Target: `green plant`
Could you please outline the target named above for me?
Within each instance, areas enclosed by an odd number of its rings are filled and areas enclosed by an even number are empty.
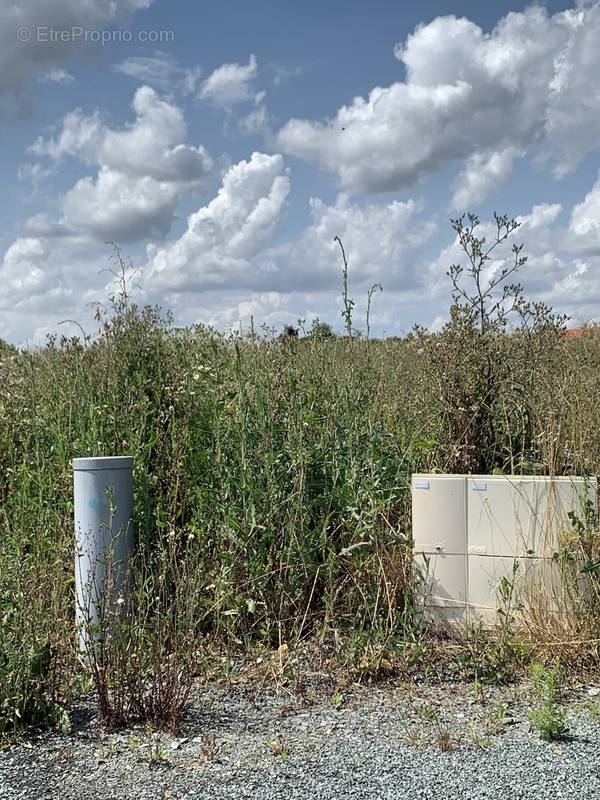
[[[507,718],[508,707],[506,703],[497,703],[489,709],[484,718],[484,726],[485,730],[488,735],[495,735],[500,733],[504,728],[505,721]]]
[[[273,756],[285,760],[289,754],[289,749],[282,735],[279,734],[275,736],[270,736],[267,740],[267,745]]]
[[[464,679],[473,680],[481,695],[483,685],[509,683],[515,679],[530,657],[530,649],[526,642],[522,642],[511,628],[507,628],[501,616],[499,624],[492,628],[485,627],[481,621],[468,626],[461,637],[457,661]]]
[[[592,717],[596,719],[600,717],[600,703],[596,702],[591,702],[587,707],[588,714]]]
[[[309,337],[317,339],[330,339],[335,337],[335,334],[332,328],[328,323],[320,321],[318,318],[315,318],[309,331],[307,332]]]
[[[343,308],[342,315],[344,319],[348,337],[353,337],[353,309],[355,304],[353,299],[349,296],[348,285],[348,270],[349,266],[345,250],[341,240],[339,236],[335,236],[334,239],[339,245],[341,251],[343,264],[342,275],[342,296]],[[371,298],[369,294],[369,308]]]
[[[539,705],[530,711],[530,720],[543,739],[551,741],[564,738],[567,732],[566,721],[566,713],[561,704],[559,693],[563,679],[561,671],[557,668],[548,669],[538,662],[532,665],[531,672],[534,694]]]

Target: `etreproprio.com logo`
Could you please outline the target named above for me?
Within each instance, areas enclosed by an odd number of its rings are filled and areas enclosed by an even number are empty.
[[[80,26],[73,26],[69,28],[57,28],[50,26],[39,26],[35,27],[21,26],[16,31],[16,37],[20,42],[70,44],[95,44],[104,45],[112,43],[131,43],[135,42],[148,43],[173,43],[175,38],[174,31],[170,30],[143,30],[133,31],[127,28],[99,29],[86,29]]]

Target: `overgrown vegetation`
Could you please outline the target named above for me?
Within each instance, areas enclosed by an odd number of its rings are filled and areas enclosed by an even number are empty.
[[[256,644],[277,648],[313,637],[332,640],[344,660],[369,673],[415,663],[424,652],[413,614],[415,581],[410,548],[410,474],[418,470],[488,471],[592,474],[600,471],[600,338],[593,331],[577,340],[564,337],[564,321],[544,305],[527,303],[512,276],[524,263],[519,245],[499,269],[491,261],[513,236],[518,225],[505,217],[496,217],[497,235],[488,247],[474,216],[454,222],[468,265],[449,269],[455,296],[448,323],[435,335],[419,329],[403,339],[370,340],[355,331],[350,293],[351,267],[344,251],[343,336],[318,320],[307,335],[271,335],[225,336],[200,326],[181,331],[157,308],[138,308],[128,296],[126,263],[118,262],[120,282],[109,312],[98,311],[99,331],[94,337],[53,338],[36,352],[0,347],[0,728],[62,719],[59,703],[80,685],[82,671],[74,645],[71,459],[80,456],[124,454],[133,455],[138,564],[130,614],[107,621],[103,654],[92,670],[104,717],[118,723],[127,718],[151,718],[172,726],[180,714],[205,640],[244,650]],[[600,618],[587,590],[575,594],[568,629],[535,628],[545,647],[576,636],[581,657],[596,660]],[[565,558],[575,565],[575,584],[595,585],[600,555],[595,527],[574,525]],[[469,644],[475,678],[488,680],[498,656],[481,641]],[[504,631],[500,652],[504,660],[515,646],[512,629]]]

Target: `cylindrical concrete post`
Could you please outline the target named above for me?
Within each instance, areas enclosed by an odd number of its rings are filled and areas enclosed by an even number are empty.
[[[75,563],[76,595],[76,619],[78,626],[80,646],[84,650],[91,637],[96,638],[96,632],[104,614],[112,608],[126,589],[128,561],[133,552],[133,483],[132,478],[133,458],[127,456],[109,457],[75,458],[73,462],[74,481]]]

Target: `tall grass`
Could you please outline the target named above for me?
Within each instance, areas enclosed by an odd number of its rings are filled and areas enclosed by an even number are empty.
[[[122,299],[94,341],[56,340],[35,352],[7,352],[1,358],[0,429],[0,593],[3,617],[0,644],[1,700],[7,723],[45,713],[41,698],[61,696],[76,671],[73,638],[72,513],[71,458],[85,455],[130,454],[134,457],[135,511],[138,548],[149,564],[172,538],[193,543],[200,565],[195,569],[199,632],[233,645],[278,644],[333,630],[366,631],[385,639],[405,630],[411,611],[408,500],[409,475],[420,459],[421,421],[390,387],[386,362],[397,371],[396,354],[382,345],[380,358],[355,339],[228,339],[202,328],[178,332],[154,309],[139,309]]]
[[[135,523],[140,564],[157,565],[172,552],[186,552],[185,569],[172,568],[167,583],[157,589],[155,567],[146,572],[150,594],[161,596],[157,607],[138,602],[143,637],[130,630],[123,640],[139,649],[146,635],[160,638],[159,656],[147,667],[159,681],[156,664],[185,644],[187,676],[203,636],[229,647],[275,646],[333,634],[355,660],[376,658],[414,638],[409,479],[416,470],[469,469],[476,465],[508,472],[593,473],[600,472],[600,337],[593,333],[572,341],[544,312],[512,335],[480,328],[459,315],[439,334],[416,333],[403,339],[363,340],[346,319],[349,335],[332,336],[319,325],[307,337],[225,336],[200,326],[180,331],[157,308],[136,308],[122,290],[93,338],[52,339],[34,352],[0,348],[0,728],[60,715],[59,701],[72,691],[80,677],[74,631],[71,459],[80,456],[123,454],[134,456]],[[597,610],[587,607],[578,634],[585,641],[600,637]],[[595,575],[589,532],[580,536],[591,581]],[[164,634],[164,624],[173,597],[180,614]],[[481,354],[487,367],[485,394],[480,387]],[[180,637],[169,638],[181,619],[189,621]],[[113,680],[106,708],[119,697]],[[138,702],[140,716],[153,699]]]

